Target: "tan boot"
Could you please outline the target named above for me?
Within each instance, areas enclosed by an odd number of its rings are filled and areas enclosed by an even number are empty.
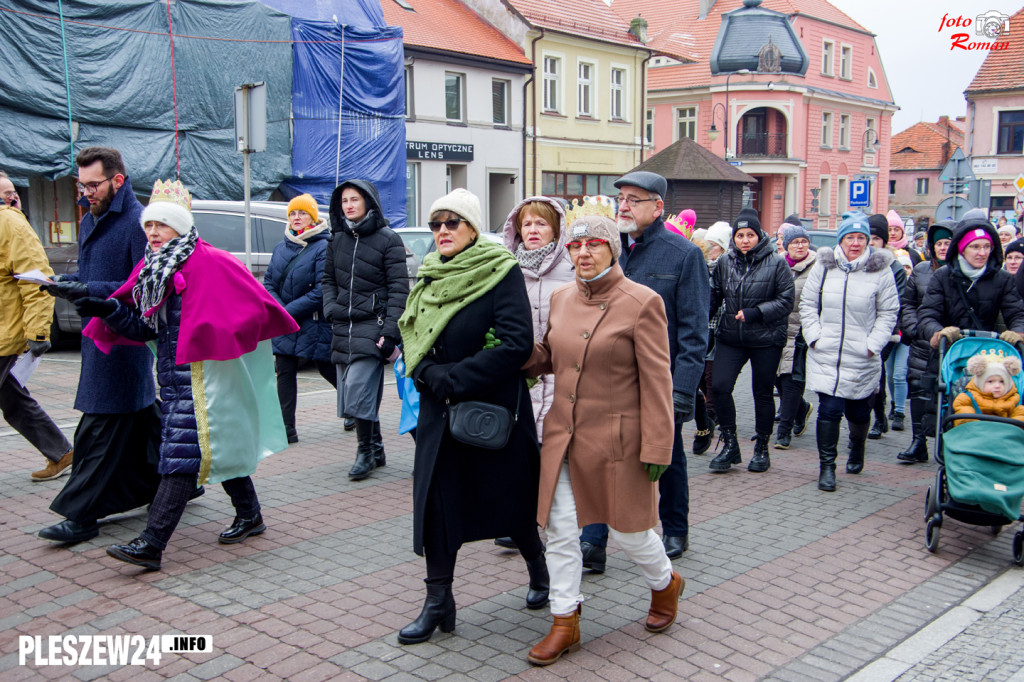
[[[36,482],[52,480],[57,478],[65,473],[70,473],[69,470],[72,464],[73,456],[73,450],[69,450],[58,462],[47,461],[47,465],[44,469],[34,472],[30,475],[30,479]]]
[[[553,615],[553,622],[552,627],[548,635],[531,649],[527,657],[528,661],[536,665],[549,665],[555,662],[565,653],[580,650],[580,630],[579,621],[582,605],[578,605],[575,611],[567,615]]]
[[[648,617],[645,623],[645,628],[651,632],[661,632],[669,628],[676,620],[679,598],[685,585],[685,581],[678,573],[673,571],[669,585],[661,591],[652,590],[652,599]]]

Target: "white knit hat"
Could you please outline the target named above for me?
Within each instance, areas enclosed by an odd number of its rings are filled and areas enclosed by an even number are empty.
[[[724,250],[728,251],[732,237],[732,228],[726,221],[719,221],[712,224],[708,229],[705,239],[706,242],[718,245]]]
[[[1011,356],[1005,356],[998,352],[988,352],[982,351],[968,360],[967,369],[974,377],[975,386],[982,391],[984,383],[989,377],[996,375],[1001,376],[1007,389],[1016,388],[1011,377],[1016,376],[1021,370],[1021,364],[1018,358]]]
[[[475,195],[464,188],[458,188],[432,203],[429,213],[431,216],[440,211],[450,211],[462,217],[475,231],[478,235],[484,231],[481,216],[480,199]]]
[[[621,254],[621,239],[615,221],[606,216],[596,215],[585,215],[574,220],[568,229],[568,237],[566,241],[583,241],[589,238],[603,239],[607,241],[613,257],[617,261]]]
[[[169,226],[182,236],[187,234],[193,226],[193,218],[190,210],[191,196],[179,180],[172,181],[163,181],[157,180],[154,186],[149,203],[144,209],[140,218],[140,223],[144,227],[147,222],[156,221]]]

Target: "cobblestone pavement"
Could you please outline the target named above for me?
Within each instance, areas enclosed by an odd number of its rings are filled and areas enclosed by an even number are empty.
[[[389,465],[358,484],[347,480],[356,442],[334,416],[334,391],[314,373],[300,376],[299,443],[263,462],[254,478],[269,530],[236,546],[218,545],[215,537],[233,518],[230,502],[218,485],[190,504],[157,572],[144,572],[106,557],[105,546],[135,538],[145,524],[145,510],[107,519],[98,538],[70,547],[54,546],[34,534],[58,519],[47,506],[66,479],[32,484],[27,474],[42,465],[42,457],[3,422],[0,433],[0,679],[228,679],[502,680],[609,679],[839,680],[861,672],[873,679],[1011,679],[1024,663],[1019,641],[1024,625],[1024,592],[1003,590],[1001,598],[969,619],[958,616],[974,594],[1000,576],[1021,576],[1011,559],[1012,526],[996,537],[987,529],[946,521],[938,553],[926,552],[923,539],[923,492],[934,479],[935,465],[901,466],[894,455],[909,442],[909,431],[869,442],[866,470],[857,477],[840,472],[837,493],[817,491],[813,424],[789,451],[773,451],[770,472],[753,475],[742,466],[719,476],[707,471],[708,456],[689,457],[691,500],[690,550],[674,565],[687,580],[678,623],[664,634],[649,634],[641,626],[650,596],[633,564],[613,545],[604,575],[584,575],[583,648],[548,668],[532,668],[524,659],[529,647],[549,630],[550,614],[525,610],[527,570],[519,555],[480,541],[462,548],[454,588],[459,613],[455,632],[416,646],[398,646],[394,633],[418,614],[423,599],[423,561],[411,551],[411,439],[396,434],[399,405],[392,385],[386,386],[382,421]],[[45,666],[18,662],[19,636],[89,634],[149,636],[172,633],[213,636],[212,653],[165,654],[159,666]],[[29,384],[34,395],[70,435],[79,416],[71,408],[78,372],[77,352],[49,353]],[[744,461],[751,456],[752,410],[748,379],[741,377],[737,390]],[[909,661],[899,652],[935,628],[946,628],[941,644]]]

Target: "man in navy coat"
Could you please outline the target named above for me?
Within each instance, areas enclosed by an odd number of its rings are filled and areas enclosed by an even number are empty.
[[[709,293],[708,270],[701,250],[688,240],[666,229],[663,221],[664,201],[668,187],[665,177],[647,171],[634,171],[618,179],[613,185],[619,189],[618,206],[618,227],[622,234],[623,246],[620,263],[627,278],[655,290],[664,300],[668,322],[668,334],[673,377],[675,424],[672,463],[659,480],[659,514],[663,531],[663,544],[670,559],[679,558],[688,547],[688,522],[689,500],[687,472],[681,430],[682,424],[693,418],[695,395],[704,366],[707,345]],[[608,527],[598,524],[584,527],[581,537],[584,555],[584,566],[599,572],[604,570]]]
[[[109,355],[102,353],[89,338],[82,337],[80,379],[74,407],[83,413],[74,435],[74,455],[71,476],[50,507],[67,519],[40,531],[40,537],[59,542],[80,542],[98,535],[97,520],[107,515],[127,511],[151,502],[160,478],[156,471],[156,448],[159,444],[160,420],[155,401],[152,353],[145,347],[116,345]],[[77,155],[79,204],[89,210],[80,223],[78,271],[47,287],[50,293],[73,301],[88,296],[106,298],[124,283],[149,246],[140,219],[143,207],[134,194],[119,151],[111,148],[89,147]]]

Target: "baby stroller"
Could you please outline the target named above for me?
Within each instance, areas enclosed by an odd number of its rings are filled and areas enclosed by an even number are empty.
[[[939,342],[939,400],[935,459],[939,466],[934,485],[930,486],[925,501],[925,540],[928,551],[936,552],[944,514],[963,523],[990,527],[993,534],[998,534],[1004,526],[1019,520],[1024,522],[1020,507],[1024,494],[1024,422],[980,413],[969,417],[974,420],[954,427],[954,421],[967,415],[953,415],[953,399],[964,390],[972,376],[965,370],[968,359],[979,352],[998,352],[1019,358],[1024,347],[1015,348],[992,332],[962,330],[963,337],[947,349],[945,338]],[[1024,566],[1024,530],[1017,530],[1013,540],[1013,558],[1016,564]],[[1024,396],[1024,372],[1012,377],[1019,393]]]

